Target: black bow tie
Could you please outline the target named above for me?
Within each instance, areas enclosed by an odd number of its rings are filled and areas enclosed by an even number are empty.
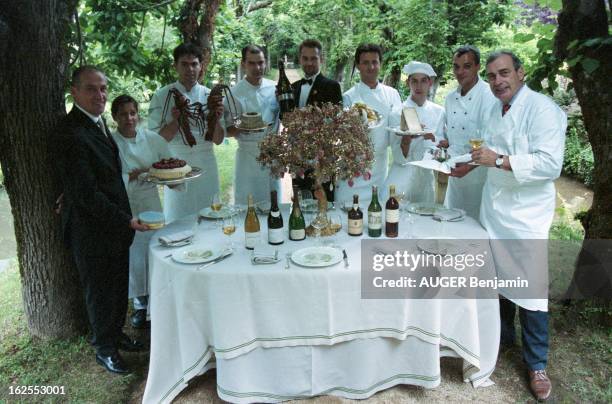
[[[313,82],[313,81],[312,77],[311,79],[304,79],[306,78],[302,79],[302,84],[307,84],[312,86]]]

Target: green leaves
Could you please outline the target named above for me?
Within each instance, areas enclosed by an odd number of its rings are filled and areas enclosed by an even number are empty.
[[[591,74],[600,67],[600,63],[598,60],[590,58],[583,58],[585,59],[581,60],[581,64],[586,73]]]

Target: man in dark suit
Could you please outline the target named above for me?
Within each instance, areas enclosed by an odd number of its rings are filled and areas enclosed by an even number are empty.
[[[74,99],[74,107],[58,126],[59,139],[58,143],[59,169],[64,191],[61,211],[62,227],[64,239],[74,258],[83,289],[88,316],[93,335],[92,343],[96,349],[96,361],[111,373],[129,373],[129,371],[117,350],[136,351],[145,348],[140,342],[132,341],[122,330],[127,310],[129,269],[129,248],[134,237],[134,230],[143,231],[149,229],[132,216],[128,198],[122,178],[118,149],[101,116],[105,108],[107,97],[107,81],[103,72],[93,66],[83,66],[74,71],[72,78],[71,93]]]
[[[306,39],[299,46],[299,54],[300,64],[304,73],[304,78],[292,84],[294,92],[294,97],[297,107],[302,108],[309,105],[316,105],[326,103],[331,103],[337,105],[342,105],[342,93],[340,84],[336,81],[327,78],[321,74],[320,69],[323,61],[322,46],[318,40],[312,39]],[[313,186],[313,180],[309,177],[310,171],[307,170],[305,179],[297,178],[294,179],[294,184],[298,185],[299,189],[312,190]],[[330,182],[322,184],[328,200],[333,202],[333,190]]]

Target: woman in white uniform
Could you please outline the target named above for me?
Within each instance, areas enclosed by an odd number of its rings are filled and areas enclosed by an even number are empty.
[[[403,106],[415,109],[421,123],[428,133],[426,135],[413,138],[409,136],[390,136],[391,140],[393,156],[393,162],[386,181],[385,190],[391,185],[395,185],[398,193],[403,193],[406,199],[412,202],[434,202],[435,194],[434,174],[432,170],[427,169],[408,164],[408,162],[422,160],[428,149],[436,149],[434,133],[443,133],[444,117],[444,108],[426,99],[432,84],[432,78],[437,76],[430,64],[412,61],[402,69],[408,76],[406,83],[410,90],[410,97],[404,102]]]
[[[280,179],[272,177],[269,169],[264,167],[256,160],[260,153],[259,144],[267,136],[272,136],[277,132],[279,120],[279,107],[275,94],[276,86],[274,82],[263,77],[266,67],[263,49],[254,45],[249,45],[243,48],[241,64],[246,76],[231,89],[234,98],[238,101],[240,108],[240,113],[249,112],[256,112],[261,114],[261,119],[268,129],[258,132],[247,132],[241,131],[233,126],[228,127],[228,136],[235,136],[238,142],[238,148],[236,152],[234,187],[234,201],[238,204],[246,204],[248,195],[252,194],[255,202],[267,201],[270,197],[270,191],[275,190],[281,195],[280,184]],[[226,123],[230,123],[226,116]]]
[[[145,211],[162,211],[157,185],[151,183],[138,181],[138,175],[148,170],[153,163],[163,158],[168,158],[172,156],[166,141],[156,133],[137,126],[139,121],[138,110],[138,104],[131,96],[121,95],[113,101],[111,109],[113,118],[119,127],[112,135],[118,147],[122,165],[122,174],[134,217]],[[129,298],[133,298],[135,312],[131,319],[133,327],[140,328],[146,325],[146,310],[148,302],[148,244],[153,232],[137,232],[130,248],[129,281]]]
[[[346,201],[351,201],[354,194],[358,194],[361,206],[367,206],[371,199],[371,189],[374,184],[379,188],[379,192],[384,185],[387,174],[388,158],[388,148],[390,144],[390,134],[386,127],[399,125],[401,109],[401,99],[399,93],[395,89],[378,82],[378,77],[382,60],[382,51],[380,46],[372,44],[362,44],[357,49],[355,55],[355,66],[359,72],[361,81],[343,94],[343,103],[345,107],[350,107],[357,102],[364,103],[382,115],[382,123],[368,132],[374,148],[374,159],[370,179],[356,178],[352,187],[345,181],[338,181],[335,192],[335,200],[342,205]],[[380,203],[386,202],[379,198]]]
[[[220,118],[214,131],[213,142],[205,141],[206,125],[201,128],[192,125],[190,129],[196,143],[193,147],[186,144],[179,130],[178,120],[179,112],[175,105],[174,96],[170,99],[165,115],[163,115],[165,103],[170,90],[175,89],[188,99],[191,104],[196,102],[207,104],[210,90],[198,83],[202,69],[202,51],[193,44],[181,44],[174,51],[174,66],[178,76],[178,81],[162,88],[155,93],[150,102],[148,122],[149,129],[160,134],[169,144],[170,149],[175,156],[186,161],[189,165],[203,169],[204,175],[185,184],[185,191],[167,189],[164,194],[164,213],[167,223],[188,215],[195,214],[203,208],[211,204],[213,196],[219,192],[219,183],[217,163],[213,150],[213,143],[219,145],[223,140],[224,134]],[[208,105],[209,113],[215,113],[221,118],[223,111],[223,107],[221,99],[214,105]]]

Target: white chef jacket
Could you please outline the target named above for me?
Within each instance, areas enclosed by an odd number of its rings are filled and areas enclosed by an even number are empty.
[[[219,192],[219,185],[218,170],[212,142],[204,141],[203,137],[206,131],[206,118],[204,124],[202,134],[197,126],[191,126],[191,131],[197,143],[192,147],[185,144],[179,132],[169,143],[170,150],[176,157],[187,161],[189,165],[203,169],[203,175],[186,183],[184,191],[165,189],[164,196],[164,212],[165,218],[169,222],[191,214],[195,214],[201,209],[211,204],[214,194]],[[165,116],[162,115],[166,99],[171,88],[176,88],[193,103],[198,102],[206,105],[208,95],[211,91],[206,87],[196,83],[189,92],[180,82],[177,81],[158,90],[152,97],[149,108],[148,129],[158,133],[161,127],[172,120],[171,111],[175,104],[174,97],[171,97]]]
[[[126,138],[117,131],[113,132],[112,135],[118,147],[122,165],[122,176],[127,192],[133,216],[137,218],[139,213],[146,211],[162,211],[157,185],[147,182],[141,182],[137,180],[129,181],[129,173],[136,169],[149,169],[153,163],[163,158],[173,157],[166,141],[156,133],[138,126],[135,138]],[[148,295],[148,245],[153,232],[147,232],[136,232],[134,240],[130,248],[129,281],[129,298]]]
[[[549,98],[530,89],[525,85],[516,95],[507,113],[502,117],[502,102],[497,100],[490,112],[490,117],[487,121],[485,141],[488,147],[500,154],[509,156],[512,172],[496,168],[488,168],[488,176],[483,190],[480,220],[492,239],[503,239],[526,240],[521,247],[516,243],[492,243],[492,250],[498,275],[505,279],[516,279],[518,269],[526,274],[521,279],[527,279],[527,273],[539,270],[539,278],[547,281],[547,251],[543,248],[544,242],[532,242],[537,239],[546,241],[554,214],[556,193],[553,181],[559,176],[562,168],[567,120],[565,113]],[[515,299],[502,288],[499,292],[521,306],[529,310],[547,311],[547,299]]]
[[[273,124],[266,130],[259,132],[243,132],[237,135],[238,148],[236,152],[234,186],[234,199],[236,204],[246,204],[248,195],[252,193],[255,202],[270,200],[270,190],[275,190],[281,195],[280,179],[272,177],[269,169],[264,167],[256,160],[260,153],[259,144],[267,136],[272,136],[277,133],[279,122],[279,105],[275,96],[276,85],[274,81],[263,78],[260,86],[253,86],[245,78],[230,89],[237,104],[239,114],[246,112],[259,112],[265,124]],[[226,122],[230,122],[226,117]]]
[[[446,128],[444,137],[449,141],[449,153],[451,157],[462,155],[471,151],[469,141],[479,130],[482,134],[483,122],[496,100],[487,83],[478,77],[478,83],[462,97],[460,87],[448,94],[445,101],[445,108]],[[445,201],[447,207],[464,209],[468,215],[478,219],[480,210],[480,204],[484,182],[486,178],[486,169],[478,166],[462,178],[449,177]]]
[[[388,195],[388,187],[395,184],[397,193],[405,193],[407,199],[412,202],[434,202],[435,194],[434,174],[432,170],[407,164],[412,161],[422,160],[426,151],[436,148],[436,143],[430,140],[426,140],[422,137],[414,137],[410,144],[408,155],[404,157],[400,144],[403,137],[391,134],[390,138],[393,160],[384,188],[383,197]],[[411,107],[416,109],[419,120],[425,126],[425,130],[435,134],[443,132],[444,118],[444,108],[428,100],[424,102],[422,106],[418,106],[410,96],[403,104],[403,107]]]
[[[352,187],[348,185],[348,181],[339,181],[335,190],[335,200],[341,204],[346,201],[352,201],[353,194],[358,194],[362,206],[367,206],[371,199],[371,186],[376,185],[379,189],[379,195],[387,177],[388,156],[388,148],[390,144],[390,136],[394,136],[385,128],[399,125],[402,105],[400,95],[396,89],[380,83],[373,90],[361,81],[343,94],[343,106],[349,107],[358,102],[364,103],[382,115],[382,125],[369,130],[369,136],[374,148],[374,158],[370,180],[366,180],[362,177],[356,178]],[[384,204],[384,200],[379,197],[379,201]]]

